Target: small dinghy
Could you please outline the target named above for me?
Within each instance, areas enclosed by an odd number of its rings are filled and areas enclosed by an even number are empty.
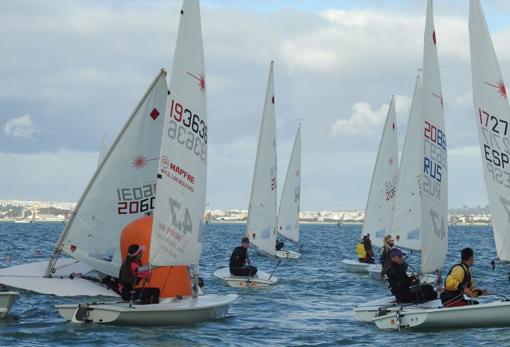
[[[438,272],[442,267],[446,258],[448,242],[448,191],[447,186],[448,174],[443,107],[436,39],[432,14],[432,4],[430,0],[428,4],[424,39],[423,82],[417,77],[402,156],[399,174],[399,184],[397,189],[392,229],[396,234],[396,244],[403,248],[421,251],[421,274],[430,274]],[[392,296],[362,304],[354,309],[356,316],[365,321],[370,320],[381,310],[387,310],[389,306],[394,306],[395,300]],[[437,306],[437,299],[420,304],[422,306]],[[430,167],[440,168],[441,174],[437,177],[437,172]],[[432,159],[430,152],[436,153]],[[441,163],[435,162],[440,159]]]
[[[271,62],[270,67],[258,144],[254,169],[245,235],[258,252],[272,258],[276,258],[276,249],[277,232],[276,228],[277,216],[277,191],[276,187],[277,177],[276,138],[275,104],[274,91],[274,62]],[[275,276],[263,276],[259,268],[257,274],[263,281],[257,286],[255,282],[250,285],[247,277],[232,277],[228,268],[220,270],[218,278],[226,280],[230,286],[239,286],[257,288],[261,286],[267,286],[276,283],[277,279]],[[279,260],[275,267],[275,271],[280,263]],[[237,280],[229,280],[233,278]]]
[[[347,272],[362,273],[366,274],[368,273],[368,269],[371,265],[375,264],[359,262],[358,260],[344,259],[342,263]]]
[[[231,274],[229,268],[227,267],[218,270],[214,272],[214,276],[227,282],[229,286],[239,288],[262,288],[267,287],[274,284],[278,281],[277,277],[262,271],[258,271],[256,275],[252,277],[242,276],[236,276]]]
[[[277,229],[279,234],[293,243],[298,244],[300,235],[299,222],[300,200],[301,172],[301,123],[297,131],[285,181],[280,201],[277,220]],[[298,252],[286,249],[276,250],[275,257],[285,259],[299,259],[302,255]]]
[[[158,304],[137,305],[123,302],[115,303],[81,304],[59,305],[57,308],[62,317],[75,323],[90,323],[145,326],[171,325],[188,324],[209,320],[220,319],[225,316],[230,305],[238,296],[234,294],[220,295],[209,294],[195,297],[175,298],[161,300]]]
[[[374,168],[369,193],[365,210],[365,219],[362,227],[361,238],[365,235],[369,235],[373,246],[383,247],[385,235],[389,234],[392,229],[393,217],[393,212],[395,204],[395,195],[397,190],[398,172],[399,168],[398,159],[398,148],[395,104],[394,99],[392,96],[385,123]],[[345,269],[350,272],[367,273],[368,267],[373,264],[366,263],[362,263],[356,260],[345,259],[343,262]]]
[[[448,308],[427,308],[429,309],[407,307],[378,316],[372,320],[378,328],[386,330],[417,329],[415,330],[446,329],[459,329],[472,328],[495,327],[506,327],[510,326],[510,301],[496,301],[490,303]]]
[[[8,313],[14,302],[19,295],[19,293],[18,292],[10,291],[0,291],[0,319],[3,319]]]
[[[469,19],[470,49],[473,93],[476,121],[482,153],[487,153],[499,146],[497,139],[502,131],[506,135],[506,130],[500,131],[497,125],[510,123],[510,111],[507,99],[506,89],[481,5],[478,0],[471,0]],[[456,307],[421,309],[410,307],[404,307],[398,310],[388,312],[382,311],[372,320],[378,328],[395,330],[408,329],[424,330],[437,329],[455,329],[501,327],[510,327],[510,300],[500,300],[492,302]],[[491,159],[482,154],[482,158],[486,186],[492,218],[492,223],[497,255],[499,260],[508,262],[510,258],[510,251],[507,245],[510,237],[508,213],[510,204],[510,190],[495,174],[497,168]]]
[[[132,297],[130,303],[122,302],[58,305],[57,309],[64,318],[74,323],[90,322],[94,323],[144,326],[184,324],[225,317],[229,306],[238,296],[234,294],[227,295],[201,294],[199,288],[198,265],[202,250],[203,217],[205,210],[207,165],[207,119],[204,62],[199,4],[199,0],[184,0],[181,14],[166,112],[162,132],[159,136],[161,140],[157,171],[152,172],[157,178],[157,187],[154,203],[154,215],[137,219],[124,227],[121,234],[121,253],[124,248],[123,243],[132,244],[127,235],[133,235],[136,243],[146,248],[152,275],[147,281],[150,290],[159,289],[161,300],[156,304],[139,305],[136,298]],[[179,140],[181,133],[190,134],[189,139],[193,139],[195,151],[190,150],[188,145]],[[183,292],[166,295],[167,286],[180,285]],[[158,271],[166,275],[160,285],[152,282]],[[194,265],[195,269],[192,284],[188,266]],[[141,230],[148,230],[147,236],[142,237]],[[146,287],[138,285],[141,293]]]

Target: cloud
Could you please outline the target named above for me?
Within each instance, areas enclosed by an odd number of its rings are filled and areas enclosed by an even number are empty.
[[[331,135],[370,135],[375,133],[375,128],[382,124],[383,124],[388,111],[388,105],[384,104],[374,111],[371,106],[366,102],[358,102],[353,107],[351,116],[346,119],[340,119],[336,120],[331,129]]]
[[[352,136],[363,135],[374,135],[381,129],[386,119],[389,107],[389,104],[383,104],[377,109],[373,109],[368,102],[359,102],[353,105],[351,115],[345,119],[337,119],[333,124],[330,131],[330,136],[344,135]],[[412,99],[406,96],[395,95],[395,104],[397,119],[399,128],[403,129],[407,121]]]
[[[16,118],[13,118],[7,121],[4,127],[4,133],[8,136],[15,138],[20,138],[33,139],[33,136],[36,132],[36,128],[29,114],[27,114]]]

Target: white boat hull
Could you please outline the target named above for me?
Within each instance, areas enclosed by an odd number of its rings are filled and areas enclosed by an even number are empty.
[[[390,312],[395,312],[400,310],[404,307],[412,309],[426,309],[442,307],[441,301],[439,299],[433,300],[418,304],[397,304],[395,297],[391,296],[371,301],[360,305],[354,308],[355,315],[359,320],[367,322],[371,322],[381,311]]]
[[[297,252],[288,250],[278,250],[280,251],[276,251],[275,255],[277,258],[286,259],[299,259],[301,256],[301,254]]]
[[[262,271],[258,271],[254,277],[239,276],[235,276],[230,273],[230,269],[228,268],[223,268],[214,272],[214,276],[227,282],[229,286],[237,288],[262,288],[267,287],[274,284],[278,281],[278,278],[267,273]]]
[[[381,273],[382,267],[380,264],[373,264],[368,267],[368,272],[371,278],[372,278],[379,281],[384,281],[386,280],[386,276],[381,277]],[[430,284],[432,285],[437,284],[438,279],[436,275],[428,274],[423,274],[425,275],[420,275],[418,276],[421,284]],[[409,272],[408,273],[409,276],[413,275],[413,273]]]
[[[224,318],[232,302],[239,296],[235,294],[221,295],[209,294],[196,297],[197,298],[188,297],[180,299],[166,299],[158,304],[140,305],[131,305],[128,303],[113,303],[85,304],[85,316],[76,315],[79,304],[60,305],[56,306],[61,316],[65,319],[74,323],[89,323],[123,325],[144,326],[170,325],[189,324],[204,321]]]
[[[368,271],[369,266],[374,265],[372,264],[359,262],[358,260],[344,259],[342,262],[345,268],[348,272],[363,273],[365,274],[369,272]]]
[[[374,318],[373,321],[379,329],[390,329],[396,330],[401,329],[454,329],[510,326],[510,302],[497,301],[491,303],[459,307],[428,309],[411,309],[405,308],[397,312],[392,312],[383,316]]]
[[[92,269],[85,265],[73,259],[64,258],[58,260],[55,274],[50,278],[44,277],[48,261],[44,261],[25,264],[0,269],[0,284],[10,287],[32,291],[43,294],[62,296],[100,296],[119,297],[115,292],[98,282],[83,278],[75,274],[88,274]]]
[[[7,315],[15,300],[19,295],[19,292],[8,291],[6,292],[0,292],[0,319],[4,318]]]

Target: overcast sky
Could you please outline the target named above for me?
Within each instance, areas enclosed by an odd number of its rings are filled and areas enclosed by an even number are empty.
[[[299,119],[303,119],[302,210],[364,208],[373,166],[387,108],[392,94],[396,95],[399,136],[402,143],[415,77],[422,59],[425,1],[334,0],[202,0],[202,15],[208,89],[209,157],[208,200],[211,208],[247,208],[269,63],[275,59],[279,185],[281,189]],[[76,201],[93,173],[104,132],[110,144],[161,67],[171,70],[181,0],[81,0],[57,0],[49,1],[1,0],[0,6],[0,199]],[[468,0],[435,1],[435,15],[449,149],[449,207],[484,205],[486,201],[472,100],[467,19]],[[504,76],[510,73],[510,2],[482,0]]]

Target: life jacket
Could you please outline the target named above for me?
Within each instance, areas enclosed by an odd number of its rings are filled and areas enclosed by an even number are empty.
[[[356,248],[356,252],[359,259],[364,259],[368,256],[367,255],[363,242],[361,242],[357,244]]]
[[[445,289],[446,287],[446,281],[451,274],[454,268],[458,266],[462,268],[464,272],[464,276],[463,281],[459,284],[458,289],[457,291],[450,291],[446,290],[448,293],[455,294],[455,295],[463,293],[464,288],[469,287],[471,282],[471,272],[470,272],[468,267],[462,263],[460,263],[453,266],[452,267],[449,271],[447,276],[445,280]]]

